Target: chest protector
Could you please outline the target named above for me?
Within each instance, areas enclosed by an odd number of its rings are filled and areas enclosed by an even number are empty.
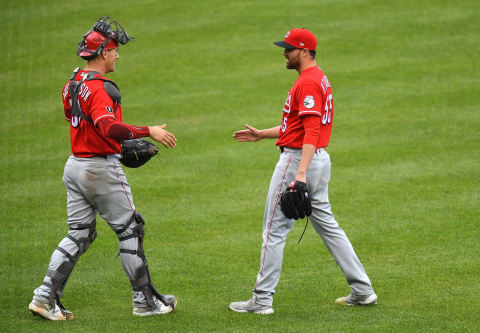
[[[96,77],[95,74],[101,75],[99,72],[93,71],[86,73],[80,81],[75,81],[75,78],[80,69],[81,68],[76,68],[73,73],[69,81],[69,88],[68,88],[72,103],[70,112],[71,116],[80,117],[88,122],[94,124],[91,118],[85,115],[81,108],[80,103],[78,99],[78,94],[80,90],[81,85],[86,81],[96,80],[100,80],[104,82],[104,88],[107,93],[113,101],[115,105],[113,112],[115,114],[118,108],[118,105],[121,104],[121,94],[119,89],[117,85],[112,81],[106,78],[102,77]]]

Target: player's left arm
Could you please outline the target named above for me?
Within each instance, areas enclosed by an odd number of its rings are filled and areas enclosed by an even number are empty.
[[[316,147],[320,134],[321,122],[321,117],[314,115],[311,115],[302,117],[303,124],[305,132],[303,144],[302,153],[300,164],[297,173],[296,180],[306,183],[306,174],[317,148]]]
[[[64,106],[64,116],[66,121],[69,122],[71,121],[71,113],[70,115],[71,107],[71,99],[69,94],[68,93],[68,88],[69,84],[67,84],[63,87],[62,92],[62,102]]]
[[[70,123],[71,119],[70,109],[64,108],[64,116],[66,121]]]
[[[302,182],[306,183],[306,177],[307,171],[311,162],[313,158],[313,156],[316,150],[315,146],[311,144],[303,144],[302,153],[300,164],[295,179]]]
[[[303,86],[299,93],[299,115],[302,120],[305,133],[303,143],[301,161],[297,172],[296,179],[305,183],[306,183],[306,179],[307,171],[309,167],[317,148],[316,145],[320,136],[321,122],[321,108],[322,98],[318,89],[318,88],[313,85],[308,84]]]

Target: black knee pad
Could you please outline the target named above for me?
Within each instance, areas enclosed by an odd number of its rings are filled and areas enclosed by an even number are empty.
[[[77,258],[87,251],[89,247],[94,241],[97,235],[96,228],[96,219],[93,222],[87,225],[82,225],[75,227],[71,227],[69,231],[67,236],[70,240],[76,244],[79,250],[76,256]]]
[[[129,239],[136,238],[138,239],[138,245],[136,250],[132,249],[120,249],[120,253],[126,253],[134,255],[139,255],[140,257],[144,257],[143,248],[143,242],[145,231],[144,227],[145,221],[141,215],[136,210],[132,216],[128,223],[120,230],[116,231],[118,237],[120,242],[125,241]]]

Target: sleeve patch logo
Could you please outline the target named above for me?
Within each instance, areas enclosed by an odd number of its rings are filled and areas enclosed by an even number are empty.
[[[313,108],[315,105],[314,97],[309,95],[310,96],[306,96],[303,102],[304,106],[309,109]]]
[[[107,106],[106,109],[107,112],[112,113],[113,113],[113,109],[109,106]]]

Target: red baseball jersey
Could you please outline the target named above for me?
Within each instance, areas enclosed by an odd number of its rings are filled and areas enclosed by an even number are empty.
[[[305,117],[310,116],[321,117],[317,123],[319,134],[314,144],[316,148],[320,148],[327,147],[330,139],[331,129],[333,117],[333,102],[331,86],[326,76],[319,67],[315,66],[303,71],[297,79],[293,86],[289,91],[283,110],[283,116],[280,128],[279,138],[276,142],[277,146],[296,148],[303,148],[305,134],[304,121]]]
[[[120,142],[111,138],[104,136],[96,126],[95,126],[100,119],[107,117],[112,117],[122,122],[122,112],[121,103],[117,106],[104,89],[104,81],[100,80],[90,80],[82,83],[79,90],[78,97],[81,109],[86,116],[92,118],[93,124],[79,117],[73,116],[70,113],[72,103],[69,92],[69,82],[64,86],[62,95],[66,120],[70,122],[70,130],[71,150],[73,155],[79,157],[91,157],[97,155],[102,155],[117,154],[121,153],[121,147]],[[80,81],[88,71],[80,70],[75,77],[75,81]],[[96,74],[97,78],[102,76]]]

